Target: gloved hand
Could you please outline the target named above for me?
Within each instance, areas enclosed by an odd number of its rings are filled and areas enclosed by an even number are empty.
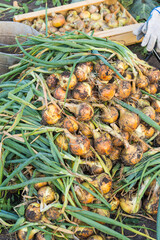
[[[156,7],[158,8],[154,8],[151,13],[150,16],[146,22],[142,24],[139,28],[134,31],[133,34],[137,36],[137,40],[140,40],[144,35],[144,38],[142,42],[141,46],[146,46],[146,49],[151,52],[156,45],[156,48],[157,52],[160,52],[160,7]]]

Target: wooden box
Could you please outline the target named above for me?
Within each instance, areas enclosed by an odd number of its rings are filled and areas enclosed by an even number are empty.
[[[130,21],[129,25],[128,25],[121,27],[109,29],[105,31],[98,31],[94,33],[94,36],[98,37],[107,38],[111,40],[119,42],[125,45],[129,45],[134,44],[141,41],[137,41],[136,36],[133,35],[133,30],[137,28],[139,25],[137,22],[126,9],[126,15],[129,17]],[[85,0],[87,1],[78,2],[58,7],[50,8],[47,11],[47,15],[49,16],[53,13],[60,13],[64,15],[65,15],[67,11],[72,10],[78,10],[78,9],[83,7],[84,6],[95,5],[99,5],[100,3],[113,4],[118,1],[115,0]],[[21,22],[25,20],[31,20],[38,18],[38,17],[45,18],[45,10],[40,10],[42,11],[32,12],[28,13],[14,16],[14,21],[17,22]],[[119,6],[122,11],[124,10],[124,7],[118,2]]]

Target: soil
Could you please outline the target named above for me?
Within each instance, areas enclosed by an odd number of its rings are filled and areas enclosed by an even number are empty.
[[[148,230],[149,236],[154,238],[155,239],[156,239],[156,215],[154,220],[150,220],[141,216],[137,225],[139,225],[147,227],[150,229],[152,229],[154,231]],[[148,55],[144,48],[142,48],[140,44],[141,43],[129,46],[129,49],[136,54],[141,59],[145,60]],[[10,234],[6,231],[2,231],[4,232],[0,233],[0,240],[17,240],[17,238],[16,234]],[[150,65],[160,69],[160,63],[157,59],[153,53],[148,61],[148,62]],[[133,235],[133,233],[127,232],[124,231],[124,235],[134,240],[143,240],[147,239],[141,236]],[[12,21],[13,17],[13,13],[7,14],[6,12],[6,14],[0,17],[0,21]],[[37,7],[35,4],[36,1],[34,1],[29,4],[26,5],[29,7],[29,12],[33,11]],[[53,4],[51,0],[49,0],[47,1],[48,7],[53,7]],[[19,0],[18,3],[19,4],[27,3],[29,1],[27,0]],[[9,4],[13,4],[13,1],[10,1],[9,3],[4,0],[1,0],[0,2],[2,3]],[[39,7],[44,7],[44,4],[42,4],[38,6]],[[105,239],[114,239],[106,236]],[[122,231],[121,229],[117,229],[117,231],[121,232]],[[143,230],[137,229],[138,230],[142,232],[144,232]],[[131,225],[132,225],[132,223],[128,223]],[[145,230],[145,234],[147,233]]]

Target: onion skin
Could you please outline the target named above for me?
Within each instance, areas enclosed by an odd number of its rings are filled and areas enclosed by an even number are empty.
[[[144,89],[148,86],[149,80],[145,75],[141,74],[142,75],[139,75],[136,81],[136,84],[138,88]]]
[[[119,125],[122,130],[127,132],[131,132],[135,130],[138,126],[140,122],[139,116],[136,114],[132,112],[128,111],[124,109],[121,109],[120,112]]]
[[[58,122],[61,118],[60,110],[59,109],[56,105],[52,104],[49,104],[47,109],[42,112],[42,119],[45,124],[47,124],[52,125]]]
[[[46,81],[48,88],[52,90],[53,89],[55,88],[58,82],[58,79],[55,74],[51,74],[47,79]]]
[[[120,147],[124,145],[124,143],[119,139],[114,137],[112,140],[113,145],[116,147]],[[120,133],[125,140],[128,141],[130,136],[128,132],[126,131],[122,131],[124,132]]]
[[[144,206],[145,211],[149,214],[154,215],[158,213],[159,197],[159,193],[158,195],[159,186],[157,182],[156,185],[153,191],[153,192],[149,198],[150,199],[146,199],[143,204]]]
[[[104,81],[110,81],[112,79],[113,75],[114,71],[113,73],[113,69],[112,71],[107,65],[103,64],[102,65],[97,63],[95,67],[97,73],[100,79]]]
[[[46,234],[42,232],[38,232],[36,235],[36,236],[35,240],[46,240],[45,235]],[[55,239],[53,235],[51,239],[52,240],[54,240]]]
[[[156,94],[158,89],[158,85],[156,84],[149,84],[148,86],[144,88],[145,91],[151,94]]]
[[[156,114],[154,108],[150,106],[144,108],[143,107],[142,112],[152,119],[152,120],[156,120],[155,119]]]
[[[157,83],[160,79],[160,71],[155,68],[154,68],[151,70],[146,72],[146,74],[149,79],[150,83]]]
[[[62,87],[58,86],[59,87],[56,87],[53,93],[54,98],[58,100],[64,100],[66,96],[66,92]]]
[[[36,190],[40,189],[42,187],[47,186],[48,183],[46,182],[42,182],[34,184],[34,186]],[[43,175],[42,177],[44,177]]]
[[[74,99],[81,100],[83,101],[89,98],[90,96],[91,98],[92,93],[92,89],[90,85],[88,83],[84,82],[80,83],[78,83],[72,92],[72,95]]]
[[[119,114],[116,108],[112,106],[110,107],[106,107],[102,108],[102,112],[103,110],[101,117],[102,122],[107,123],[111,123],[115,122],[118,118]]]
[[[52,207],[46,211],[46,217],[51,220],[55,220],[59,218],[60,214],[60,212],[57,208],[53,207]]]
[[[52,23],[53,27],[60,27],[64,25],[65,23],[65,17],[61,14],[55,14],[55,15],[52,20]]]
[[[67,151],[68,149],[68,142],[66,136],[65,136],[62,134],[60,134],[60,136],[59,134],[55,140],[55,144],[62,150]]]
[[[127,165],[131,166],[137,164],[142,158],[143,154],[143,150],[141,146],[139,146],[141,145],[137,143],[137,145],[135,142],[134,144],[130,145],[122,151],[121,156],[122,160],[125,165]]]
[[[123,210],[125,212],[129,214],[133,214],[138,212],[140,210],[141,206],[141,201],[139,205],[140,206],[136,206],[136,202],[137,198],[136,194],[132,194],[130,197],[128,194],[122,198],[120,198],[120,206]]]
[[[103,238],[99,235],[93,235],[88,238],[86,239],[89,240],[104,240],[104,238]]]
[[[129,97],[131,93],[132,88],[131,87],[131,83],[127,81],[121,81],[118,83],[118,87],[116,95],[119,99],[125,99]]]
[[[99,133],[95,130],[93,130],[94,142],[94,146],[97,152],[101,155],[109,155],[112,151],[112,144],[111,140],[108,139],[105,134],[101,135],[99,135]]]
[[[155,129],[152,127],[147,128],[146,126],[145,136],[147,139],[151,138],[155,132]]]
[[[31,222],[35,222],[39,221],[42,217],[42,213],[40,211],[40,204],[36,202],[32,202],[34,203],[29,204],[25,212],[25,216],[27,220],[27,221]]]
[[[26,240],[26,237],[28,232],[28,228],[26,227],[23,228],[19,230],[18,231],[17,236],[18,234],[18,239],[21,240]],[[32,229],[28,237],[28,240],[33,240],[34,239],[34,235],[40,230],[36,229]]]
[[[77,78],[78,81],[81,82],[86,81],[88,79],[89,75],[91,72],[93,68],[93,63],[91,62],[87,62],[85,63],[81,63],[77,64],[76,69],[75,67],[75,71],[74,73]]]
[[[70,74],[72,74],[68,71],[64,71],[61,75],[60,73],[59,80],[60,86],[65,90],[67,90],[68,82],[69,84],[69,89],[72,90],[73,90],[77,83],[77,79],[75,75],[73,73],[70,81],[70,84],[69,82]]]
[[[84,123],[80,123],[80,132],[85,136],[89,138],[92,138],[93,136],[93,134],[91,129],[88,125]]]
[[[110,211],[107,209],[101,209],[97,208],[93,210],[93,212],[105,217],[108,217],[109,219],[110,215]],[[103,222],[98,221],[98,223],[102,224],[106,224]]]
[[[89,237],[94,233],[94,229],[90,227],[76,227],[75,231],[76,229],[76,236],[81,237],[79,238],[85,239]]]
[[[110,177],[107,173],[102,173],[97,176],[93,176],[91,181],[89,181],[92,185],[96,187],[101,193],[103,195],[107,193],[111,190],[112,185],[112,181]]]
[[[160,113],[160,101],[159,100],[155,100],[151,102],[153,103],[150,105],[154,108],[155,112]]]
[[[99,85],[99,91],[98,89],[99,99],[103,101],[107,101],[111,100],[114,96],[115,94],[115,90],[116,88],[114,84],[112,84],[108,83],[110,84],[105,84]]]
[[[76,117],[71,116],[67,116],[64,120],[63,123],[63,127],[67,129],[69,132],[74,134],[75,133],[76,133],[79,127],[75,118]]]
[[[47,186],[40,188],[38,191],[38,198],[43,202],[47,204],[53,202],[53,201],[55,198],[55,193],[53,189],[49,186]]]
[[[81,203],[85,204],[92,203],[95,199],[93,195],[84,189],[83,190],[80,186],[76,185],[74,187],[75,192],[77,196],[77,197]],[[87,182],[85,182],[81,184],[83,185],[89,189],[93,191],[92,189]]]

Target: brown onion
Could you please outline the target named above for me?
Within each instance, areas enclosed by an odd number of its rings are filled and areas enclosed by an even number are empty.
[[[27,221],[32,222],[36,222],[40,220],[42,216],[42,214],[40,210],[40,204],[36,202],[32,202],[34,203],[29,204],[25,212],[25,216],[27,220]]]
[[[76,236],[81,237],[79,238],[85,239],[92,235],[94,232],[94,231],[93,227],[89,227],[85,226],[86,227],[76,227],[75,231],[76,229]]]
[[[143,154],[143,150],[140,144],[139,143],[135,143],[126,147],[125,148],[121,153],[121,156],[122,160],[125,165],[129,165],[129,166],[137,164],[142,158]]]
[[[138,79],[137,77],[136,83],[137,87],[142,88],[143,89],[147,87],[149,82],[148,78],[144,75],[143,74],[139,74]]]
[[[64,25],[65,21],[65,17],[61,14],[54,14],[52,21],[53,28],[54,27],[60,27]]]
[[[77,185],[75,185],[74,188],[75,192],[77,196],[77,197],[81,203],[85,204],[92,203],[95,199],[93,195],[84,189]],[[89,189],[93,191],[92,189],[87,182],[83,182],[85,183],[82,183],[82,185]]]
[[[70,74],[72,74],[68,71],[64,71],[64,72],[60,74],[59,79],[60,86],[65,90],[67,90],[68,83],[69,85],[69,89],[71,90],[75,88],[73,87],[75,87],[77,83],[77,79],[75,75],[73,73],[70,80]]]
[[[51,74],[47,79],[46,81],[49,89],[51,89],[51,90],[55,88],[58,82],[58,79],[55,74]]]
[[[101,64],[97,63],[95,66],[96,71],[100,79],[104,81],[110,81],[112,79],[113,75],[114,72],[106,65],[105,64]]]
[[[111,123],[115,122],[118,118],[119,114],[116,108],[112,106],[109,106],[105,107],[105,105],[102,109],[102,111],[101,118],[102,122],[107,123]]]
[[[78,83],[72,92],[72,95],[74,99],[81,100],[83,101],[90,97],[91,97],[92,93],[92,89],[90,85],[91,84],[89,84],[85,82],[81,82],[83,83]]]
[[[92,129],[89,125],[85,123],[79,122],[80,130],[81,133],[85,136],[89,138],[92,138],[93,135],[92,130],[93,129],[94,129],[94,125]]]
[[[42,118],[43,122],[51,125],[56,123],[61,119],[61,115],[60,110],[57,106],[53,104],[49,104],[47,109],[42,112]]]
[[[158,85],[156,84],[149,84],[148,86],[144,88],[146,92],[150,93],[151,94],[156,94],[156,93],[158,89]]]
[[[160,101],[159,100],[155,100],[151,102],[153,103],[150,105],[154,108],[155,112],[156,112],[160,113]]]
[[[79,127],[77,122],[75,118],[76,117],[71,116],[67,116],[64,120],[63,123],[63,127],[67,129],[70,133],[74,133],[77,132],[77,131]]]
[[[45,186],[41,188],[38,190],[38,197],[43,203],[47,204],[53,202],[53,201],[55,198],[55,193],[53,189],[49,186]]]
[[[93,130],[94,145],[97,152],[101,155],[108,155],[112,152],[112,148],[113,149],[111,140],[108,139],[105,134],[101,134],[98,132],[96,131],[98,130]]]
[[[60,136],[59,134],[55,140],[55,144],[62,150],[67,151],[68,149],[68,141],[66,137],[67,136],[65,136],[62,134],[60,134]]]
[[[132,88],[131,87],[131,83],[128,81],[119,81],[118,83],[118,87],[116,95],[119,99],[125,99],[129,97],[131,93]]]
[[[21,240],[26,240],[26,237],[29,230],[27,227],[23,227],[25,228],[20,228],[22,229],[18,230],[18,234],[16,235],[18,235],[18,239]],[[40,230],[36,229],[32,229],[28,237],[28,240],[32,240],[33,239],[35,234]]]
[[[91,184],[97,188],[102,194],[106,194],[107,193],[111,190],[112,184],[112,180],[108,174],[106,173],[102,173],[97,176],[93,176],[91,180],[88,180]]]
[[[99,99],[103,101],[108,101],[112,99],[114,97],[115,93],[116,86],[113,84],[108,83],[110,84],[104,84],[99,81],[97,81],[98,87],[98,89]]]
[[[52,207],[48,209],[45,213],[46,213],[46,217],[50,220],[54,220],[58,219],[61,213],[60,212],[58,209],[59,208]]]
[[[154,108],[150,106],[144,108],[143,107],[142,112],[152,119],[152,120],[156,120],[155,119],[156,114]]]
[[[86,81],[88,79],[89,75],[91,72],[93,68],[93,63],[89,62],[85,62],[87,63],[80,63],[76,65],[75,71],[74,73],[77,78],[78,81],[83,82],[81,81]]]
[[[154,68],[150,70],[147,70],[145,74],[146,74],[149,79],[150,83],[157,83],[160,79],[160,70],[159,70],[155,68]]]
[[[104,240],[104,238],[102,236],[98,235],[93,235],[88,238],[86,239],[89,240]]]
[[[54,98],[58,100],[64,100],[66,96],[66,92],[62,87],[58,86],[57,89],[56,87],[53,93]]]

